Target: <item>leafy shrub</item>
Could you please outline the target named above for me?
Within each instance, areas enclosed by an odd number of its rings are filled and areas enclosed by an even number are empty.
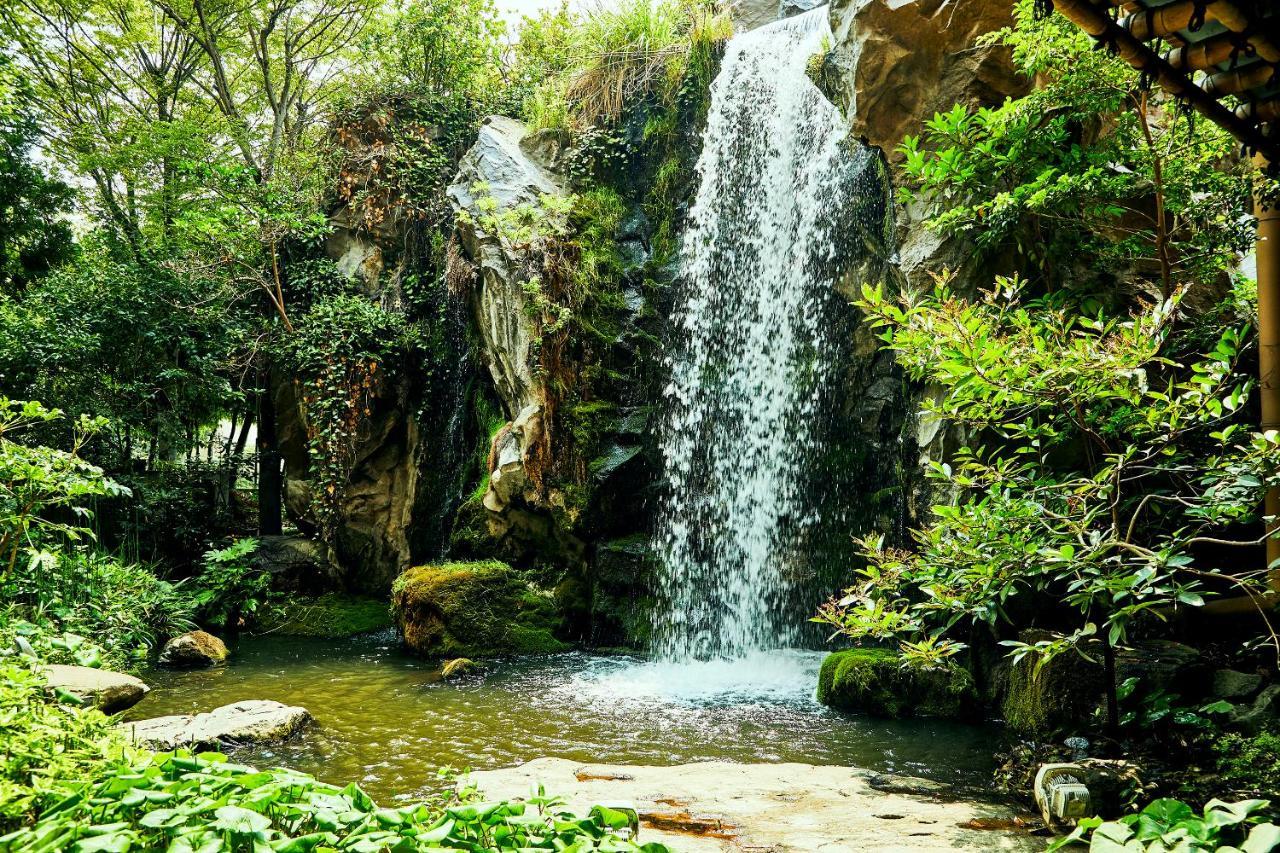
[[[1232,803],[1214,799],[1205,806],[1202,814],[1197,814],[1186,803],[1171,799],[1159,799],[1152,802],[1139,813],[1128,815],[1116,821],[1104,821],[1099,818],[1083,819],[1071,834],[1049,846],[1051,851],[1088,839],[1092,853],[1161,853],[1207,851],[1235,851],[1239,853],[1267,853],[1280,847],[1280,827],[1266,820],[1269,800],[1248,800]]]
[[[535,127],[586,128],[617,123],[626,105],[651,99],[672,106],[689,71],[709,56],[708,46],[726,40],[733,30],[729,17],[712,5],[674,0],[625,0],[614,6],[600,8],[578,19],[564,9],[525,19],[515,53],[513,77],[515,90],[523,94],[522,113]]]
[[[192,597],[196,605],[197,617],[202,624],[225,627],[234,633],[240,627],[242,620],[252,619],[270,596],[271,575],[254,564],[252,557],[259,545],[255,538],[244,538],[233,541],[228,547],[207,552],[203,559],[204,568],[195,580],[196,588]]]
[[[105,425],[101,419],[81,418],[71,426],[70,450],[61,450],[31,441],[17,442],[14,436],[37,429],[58,430],[64,423],[63,411],[47,408],[37,401],[19,401],[0,396],[0,571],[12,573],[22,553],[82,540],[92,535],[79,521],[91,516],[87,503],[93,498],[126,493],[123,488],[106,477],[101,469],[84,460],[79,454],[90,437]]]
[[[353,783],[342,788],[287,769],[262,771],[232,763],[216,752],[196,755],[181,752],[153,755],[129,767],[115,767],[46,811],[34,826],[0,838],[0,851],[160,850],[293,851],[329,850],[370,851],[441,849],[475,851],[560,850],[665,853],[661,844],[637,844],[624,838],[633,824],[628,814],[599,806],[584,820],[564,810],[561,800],[539,794],[524,803],[477,801],[471,793],[392,809],[381,809]]]
[[[43,806],[65,794],[68,780],[81,780],[91,773],[122,766],[127,746],[112,734],[109,719],[97,710],[85,710],[49,701],[45,694],[44,680],[31,666],[16,662],[0,660],[0,741],[4,746],[0,751],[0,830],[8,830],[28,820]]]
[[[113,667],[143,658],[157,643],[191,628],[193,605],[177,586],[157,577],[149,568],[94,551],[73,551],[56,553],[40,552],[20,571],[13,573],[0,588],[10,608],[0,615],[0,636],[4,635],[6,622],[24,621],[40,625],[40,632],[55,634],[66,632],[92,637],[104,652],[94,665]],[[9,632],[22,634],[29,629],[14,629]]]
[[[867,288],[860,305],[911,377],[937,385],[945,393],[925,406],[930,415],[972,437],[997,441],[996,447],[962,447],[949,462],[933,461],[932,476],[960,498],[956,504],[935,506],[933,522],[915,534],[918,551],[887,548],[879,537],[864,542],[868,565],[845,597],[828,605],[817,618],[851,637],[906,640],[905,652],[935,662],[962,649],[949,634],[962,619],[998,627],[1019,619],[1009,600],[1033,590],[1063,605],[1035,615],[1058,629],[1036,643],[1007,642],[1015,661],[1029,655],[1042,659],[1099,644],[1107,672],[1108,726],[1121,725],[1113,651],[1159,608],[1196,607],[1225,590],[1263,590],[1266,570],[1225,574],[1218,567],[1197,565],[1196,549],[1208,544],[1258,545],[1257,541],[1231,542],[1212,534],[1252,519],[1266,483],[1276,480],[1277,433],[1248,433],[1232,420],[1248,398],[1252,382],[1236,372],[1246,333],[1227,327],[1211,352],[1191,364],[1178,364],[1166,355],[1178,309],[1178,297],[1124,317],[1082,316],[1067,299],[1021,300],[1022,281],[1000,279],[980,302],[967,302],[941,284],[933,295],[888,299],[879,289]],[[1136,413],[1120,436],[1106,436],[1098,426],[1117,414]]]
[[[1217,771],[1221,774],[1224,787],[1237,792],[1268,796],[1280,791],[1280,731],[1272,730],[1249,736],[1237,733],[1228,733],[1215,737],[1211,748],[1217,757]]]

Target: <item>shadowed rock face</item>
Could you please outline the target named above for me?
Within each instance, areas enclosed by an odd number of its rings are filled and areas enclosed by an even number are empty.
[[[830,93],[849,119],[852,135],[884,150],[894,165],[902,161],[895,149],[905,135],[918,133],[924,121],[959,102],[982,107],[1001,103],[1006,97],[1027,91],[1027,82],[1014,72],[1006,47],[974,47],[979,36],[1012,24],[1011,4],[1005,0],[834,0],[829,9],[834,38],[828,62],[833,66]]]

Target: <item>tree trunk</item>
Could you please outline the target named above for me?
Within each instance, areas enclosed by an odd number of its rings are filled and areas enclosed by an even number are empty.
[[[258,491],[259,536],[281,535],[282,530],[282,483],[281,458],[279,450],[274,395],[270,392],[270,370],[263,367],[260,377],[257,442],[259,474]]]
[[[1104,674],[1104,685],[1106,704],[1106,717],[1105,730],[1108,736],[1114,738],[1119,734],[1120,724],[1118,702],[1116,664],[1115,650],[1110,641],[1109,636],[1103,636]]]

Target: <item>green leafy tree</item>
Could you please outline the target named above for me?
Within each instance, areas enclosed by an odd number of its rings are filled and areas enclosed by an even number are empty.
[[[32,149],[38,138],[38,118],[34,108],[31,82],[8,55],[0,53],[0,293],[21,293],[35,280],[70,254],[72,245],[71,229],[64,218],[72,198],[72,189],[64,183],[48,176],[32,159]]]
[[[1029,645],[1010,641],[1015,659],[1030,654],[1046,658],[1068,651],[1103,657],[1109,679],[1107,723],[1114,729],[1119,723],[1114,653],[1140,625],[1164,619],[1178,607],[1199,607],[1208,595],[1241,590],[1262,604],[1267,571],[1225,572],[1196,558],[1205,545],[1256,547],[1264,540],[1227,541],[1216,532],[1253,518],[1266,485],[1277,481],[1280,435],[1247,431],[1234,421],[1254,383],[1237,372],[1247,330],[1229,326],[1203,358],[1182,364],[1168,356],[1179,296],[1122,317],[1087,316],[1068,299],[1022,299],[1022,282],[1004,278],[977,303],[957,298],[943,283],[933,295],[892,299],[869,287],[859,305],[909,374],[940,389],[924,411],[974,442],[947,461],[933,461],[931,475],[960,500],[933,507],[933,521],[916,533],[916,550],[888,549],[878,537],[863,542],[868,564],[843,598],[824,607],[817,619],[854,638],[903,640],[906,655],[935,663],[961,650],[954,633],[966,624],[1008,625],[1014,598],[1029,595],[1060,603],[1073,618],[1050,611],[1042,617],[1054,638]]]
[[[33,554],[68,543],[75,543],[91,535],[82,525],[68,519],[87,518],[91,511],[87,505],[92,498],[122,493],[123,488],[109,480],[100,469],[81,458],[80,452],[92,434],[105,426],[104,420],[82,417],[72,425],[71,449],[66,451],[14,440],[17,436],[38,426],[47,426],[63,420],[63,413],[34,402],[15,401],[0,397],[0,572],[7,575],[13,571],[23,553]]]
[[[1013,252],[1022,275],[1042,286],[1081,288],[1091,281],[1111,288],[1132,283],[1165,300],[1183,283],[1221,281],[1253,241],[1249,164],[1237,156],[1238,145],[1227,133],[1155,92],[1121,58],[1095,48],[1088,35],[1059,15],[1038,19],[1033,0],[1018,0],[1015,25],[985,37],[985,41],[1009,47],[1018,70],[1037,84],[1030,93],[988,110],[958,106],[929,120],[920,137],[908,137],[901,147],[908,179],[901,190],[904,200],[923,202],[932,226],[944,234],[967,236],[985,259]]]

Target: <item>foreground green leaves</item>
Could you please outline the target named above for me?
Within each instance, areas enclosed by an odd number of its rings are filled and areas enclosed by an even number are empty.
[[[624,810],[598,808],[587,818],[578,818],[563,808],[562,800],[539,795],[524,802],[476,802],[468,794],[391,809],[380,808],[354,784],[341,788],[284,768],[264,771],[230,762],[224,755],[178,753],[153,755],[79,786],[61,802],[47,809],[35,825],[0,838],[0,851],[16,853],[165,850],[175,853],[211,851],[354,852],[437,850],[473,851],[542,850],[573,851],[637,851],[665,853],[664,845],[634,843],[634,822]]]
[[[1088,842],[1091,853],[1163,853],[1175,851],[1219,851],[1223,853],[1267,853],[1280,848],[1280,827],[1265,819],[1270,802],[1256,799],[1230,803],[1217,799],[1211,800],[1200,815],[1182,801],[1158,798],[1140,812],[1112,821],[1104,821],[1099,818],[1084,819],[1073,832],[1050,846],[1050,853],[1072,844]]]
[[[123,766],[127,748],[111,731],[109,719],[96,710],[83,710],[68,703],[52,702],[45,694],[44,679],[29,662],[0,660],[0,775],[0,831],[5,831],[27,820],[44,805],[61,797],[66,780],[75,780]]]

